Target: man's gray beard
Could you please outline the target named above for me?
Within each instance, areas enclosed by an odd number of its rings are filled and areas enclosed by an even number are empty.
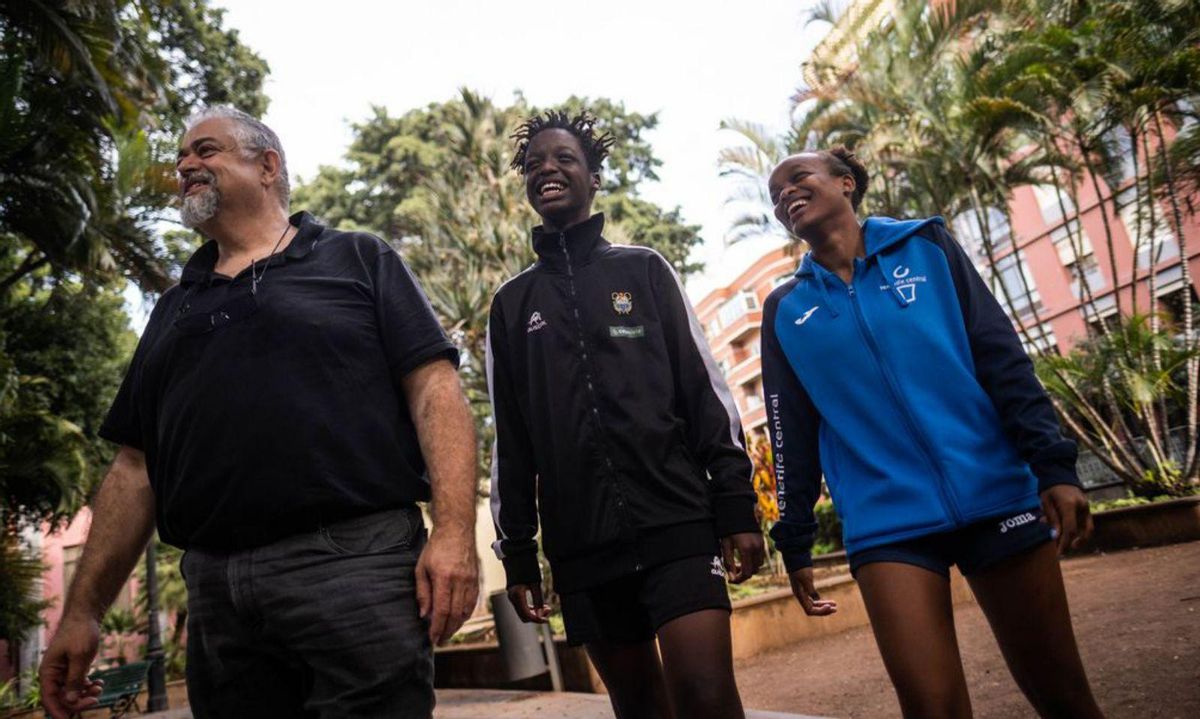
[[[219,192],[215,186],[209,185],[206,189],[194,194],[187,195],[183,197],[180,211],[182,224],[189,228],[194,228],[214,217],[219,208],[220,198]]]

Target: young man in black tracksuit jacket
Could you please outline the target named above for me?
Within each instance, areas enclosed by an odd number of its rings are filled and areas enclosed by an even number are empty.
[[[585,646],[608,688],[617,716],[672,716],[703,717],[740,717],[742,711],[732,671],[725,569],[737,583],[751,576],[763,559],[763,542],[754,513],[755,498],[738,413],[674,271],[660,255],[646,248],[610,245],[602,236],[604,217],[589,213],[611,137],[597,137],[590,117],[551,112],[522,124],[513,166],[525,176],[527,197],[544,222],[532,232],[538,262],[503,285],[494,298],[489,322],[487,368],[497,434],[492,465],[491,505],[498,537],[495,547],[507,571],[510,600],[525,621],[545,622],[536,539],[540,517],[543,544],[560,598],[569,642]]]

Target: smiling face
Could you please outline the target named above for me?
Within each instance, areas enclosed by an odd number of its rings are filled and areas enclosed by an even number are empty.
[[[265,167],[261,155],[248,155],[239,148],[234,130],[234,120],[226,118],[214,118],[197,123],[185,134],[178,152],[176,168],[179,182],[182,222],[189,227],[199,227],[215,217],[218,212],[231,206],[248,205],[260,200],[264,189],[270,187],[272,180],[270,167]]]
[[[775,217],[796,236],[809,240],[812,234],[848,213],[853,218],[854,212],[851,202],[851,195],[856,187],[853,176],[832,175],[827,159],[816,153],[803,153],[786,158],[771,173],[768,186]]]
[[[557,127],[541,131],[529,141],[523,169],[527,197],[532,207],[542,218],[546,229],[556,231],[583,222],[590,217],[592,200],[600,185],[599,174],[590,172],[581,143],[571,132]]]

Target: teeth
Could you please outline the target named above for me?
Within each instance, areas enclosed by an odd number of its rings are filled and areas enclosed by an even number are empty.
[[[544,195],[550,192],[563,190],[564,186],[556,182],[549,182],[539,187],[539,193]]]
[[[808,200],[803,199],[799,199],[789,204],[787,209],[789,213],[793,211],[798,208],[802,208],[807,206]]]

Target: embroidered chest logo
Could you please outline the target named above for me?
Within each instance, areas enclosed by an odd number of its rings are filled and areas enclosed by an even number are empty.
[[[925,275],[912,275],[912,270],[909,266],[900,265],[892,272],[893,284],[880,286],[881,291],[895,291],[908,304],[915,304],[917,286],[928,281]]]
[[[527,324],[527,334],[540,330],[547,326],[547,324],[543,319],[540,312],[536,311],[531,314]]]
[[[613,302],[613,308],[617,314],[626,315],[631,314],[633,307],[632,296],[630,292],[615,292],[611,295]]]

